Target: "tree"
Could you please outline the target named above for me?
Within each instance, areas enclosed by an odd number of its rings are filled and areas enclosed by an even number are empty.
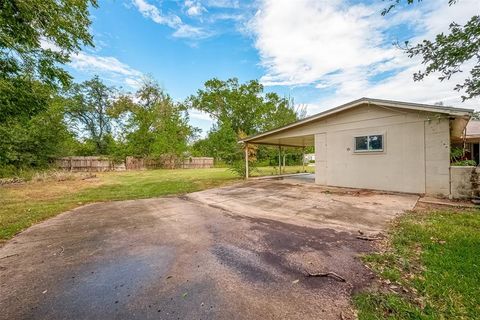
[[[4,121],[0,122],[0,176],[8,174],[13,174],[20,169],[30,167],[45,167],[56,157],[64,155],[66,151],[65,142],[72,139],[71,135],[68,131],[64,119],[63,103],[59,97],[52,95],[50,97],[45,95],[43,101],[47,106],[44,110],[30,117],[25,118],[17,117],[9,117]],[[44,88],[46,93],[49,90]]]
[[[28,75],[45,83],[52,85],[60,84],[67,85],[71,79],[68,73],[62,69],[61,65],[67,63],[71,54],[79,51],[83,45],[93,46],[92,37],[88,29],[91,23],[89,16],[89,4],[97,8],[97,0],[2,0],[0,4],[0,76],[5,79]]]
[[[264,88],[256,79],[242,84],[235,78],[224,81],[214,78],[205,82],[204,89],[198,90],[196,95],[190,96],[186,102],[187,106],[207,113],[215,120],[215,124],[208,134],[206,141],[198,141],[193,147],[197,152],[201,150],[207,155],[224,160],[230,163],[242,156],[237,145],[239,134],[243,133],[250,135],[287,124],[297,120],[300,114],[295,108],[292,100],[280,97],[275,93],[264,93]]]
[[[0,6],[0,168],[3,172],[16,170],[29,166],[38,167],[45,166],[55,157],[63,154],[64,144],[73,140],[64,123],[64,105],[56,89],[70,85],[71,78],[61,65],[68,62],[71,54],[78,52],[82,46],[93,46],[92,37],[89,32],[90,21],[89,16],[89,5],[96,7],[96,0],[2,0]]]
[[[68,93],[69,98],[67,101],[66,116],[69,121],[71,128],[76,132],[79,137],[91,139],[95,146],[95,154],[107,154],[108,143],[112,132],[111,119],[107,112],[112,107],[114,100],[115,88],[106,86],[96,75],[95,77],[80,84],[74,84]]]
[[[156,81],[150,78],[146,78],[140,88],[135,94],[135,98],[125,95],[118,100],[111,111],[112,116],[118,120],[122,127],[122,135],[126,145],[126,150],[128,154],[142,157],[149,156],[155,157],[169,155],[173,158],[181,156],[187,149],[189,139],[195,134],[196,130],[188,124],[188,114],[183,106],[173,101],[169,95],[162,90]]]
[[[271,128],[273,126],[278,126],[295,121],[297,116],[292,103],[289,99],[281,98],[275,93],[263,94],[264,87],[257,80],[253,80],[243,84],[239,83],[237,78],[233,78],[223,81],[215,78],[205,82],[205,88],[198,90],[196,95],[190,96],[187,100],[187,106],[207,113],[219,123],[229,123],[237,134],[240,130],[249,135]]]
[[[460,25],[454,22],[450,24],[448,34],[438,34],[433,41],[428,40],[424,40],[420,43],[410,46],[409,41],[405,42],[404,49],[410,58],[420,55],[423,59],[422,63],[425,65],[425,70],[414,73],[414,80],[419,81],[433,73],[440,72],[439,81],[449,80],[454,74],[462,72],[472,61],[472,66],[469,71],[469,77],[466,78],[463,83],[457,84],[454,89],[458,91],[465,90],[465,95],[462,95],[462,100],[465,100],[480,96],[480,15],[474,15],[464,26]],[[396,7],[403,0],[391,0],[391,4],[383,10],[382,14],[385,15]],[[448,0],[449,5],[454,5],[458,0]],[[409,4],[413,4],[416,0],[405,0]]]

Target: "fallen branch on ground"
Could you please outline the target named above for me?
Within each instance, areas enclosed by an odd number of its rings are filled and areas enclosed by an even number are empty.
[[[337,280],[337,281],[346,282],[345,278],[344,278],[336,273],[334,272],[316,273],[311,273],[307,272],[306,275],[308,277],[331,277]]]
[[[14,254],[8,255],[0,258],[1,259],[5,259],[11,257],[20,255],[17,253]]]
[[[358,239],[369,241],[381,240],[383,238],[376,237],[360,236],[355,237]]]

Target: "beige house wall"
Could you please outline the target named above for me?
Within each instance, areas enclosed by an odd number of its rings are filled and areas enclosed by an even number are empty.
[[[365,105],[336,115],[290,132],[281,133],[285,136],[292,134],[315,134],[316,173],[316,183],[324,185],[417,193],[425,193],[435,195],[449,195],[449,120],[427,113]],[[354,147],[354,136],[384,134],[384,152],[378,152],[356,153]]]
[[[451,194],[450,193],[450,125],[448,119],[437,119],[425,122],[425,143],[426,193],[430,195],[443,196]]]

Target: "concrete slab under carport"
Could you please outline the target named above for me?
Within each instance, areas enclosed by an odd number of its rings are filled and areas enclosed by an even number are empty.
[[[386,193],[374,191],[320,186],[312,183],[309,175],[288,175],[272,178],[251,180],[244,183],[189,194],[188,198],[235,214],[272,219],[301,226],[312,227],[326,227],[340,230],[372,232],[380,232],[386,229],[390,221],[397,215],[407,210],[413,210],[420,196],[412,194]]]

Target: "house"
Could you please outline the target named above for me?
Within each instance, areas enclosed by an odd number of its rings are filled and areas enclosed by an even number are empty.
[[[461,145],[464,145],[466,159],[467,158],[475,161],[477,165],[480,163],[480,120],[472,120],[468,122],[466,127],[465,134],[460,141],[457,141],[456,145],[460,147],[464,147]]]
[[[303,161],[303,163],[314,163],[315,161],[315,153],[307,153],[309,154],[304,154]]]
[[[467,124],[473,114],[473,110],[431,105],[366,98],[362,98],[276,129],[245,138],[241,142],[247,144],[261,144],[277,146],[303,147],[315,146],[315,183],[322,185],[344,187],[361,188],[443,196],[450,196],[450,145],[453,140],[461,140]]]

